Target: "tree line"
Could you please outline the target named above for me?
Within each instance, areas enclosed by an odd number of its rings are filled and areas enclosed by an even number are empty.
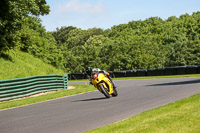
[[[6,50],[13,49],[18,49],[29,53],[41,59],[45,62],[63,70],[68,73],[80,72],[88,66],[95,67],[111,71],[124,70],[149,69],[154,68],[161,68],[170,66],[199,65],[200,59],[200,11],[195,12],[191,15],[187,14],[182,15],[179,17],[172,16],[165,20],[158,17],[152,17],[145,20],[130,21],[126,24],[115,25],[109,29],[104,30],[100,28],[92,28],[85,30],[71,26],[64,26],[52,32],[47,32],[44,26],[42,25],[38,15],[46,15],[50,12],[50,8],[47,4],[45,0],[33,0],[29,1],[21,0],[17,0],[13,1],[3,0],[1,7],[6,7],[1,9],[0,10],[0,34],[1,56]],[[21,9],[19,12],[15,11]]]

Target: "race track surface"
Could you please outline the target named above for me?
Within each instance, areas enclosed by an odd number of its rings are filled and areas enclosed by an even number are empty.
[[[114,98],[106,99],[104,97],[100,92],[96,91],[86,93],[73,96],[66,97],[54,100],[44,102],[16,108],[4,110],[0,111],[0,133],[77,133],[86,131],[102,126],[115,122],[119,121],[137,114],[150,109],[164,105],[177,100],[185,98],[200,92],[200,78],[172,78],[168,79],[153,79],[131,80],[127,80],[115,81],[116,85],[117,84],[119,96]],[[71,82],[69,83],[73,84],[76,82]],[[83,84],[85,82],[78,82]]]

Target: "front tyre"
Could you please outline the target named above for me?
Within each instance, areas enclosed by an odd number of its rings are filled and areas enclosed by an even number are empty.
[[[114,97],[118,96],[118,93],[116,89],[117,88],[113,88],[113,92],[112,96]]]
[[[102,91],[102,92],[105,96],[106,98],[110,98],[110,95],[108,91],[103,85],[102,83],[100,86],[100,87]]]

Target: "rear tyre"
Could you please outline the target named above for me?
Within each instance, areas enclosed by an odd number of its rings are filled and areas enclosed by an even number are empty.
[[[100,86],[100,87],[102,91],[102,92],[105,96],[106,98],[110,98],[110,95],[108,91],[103,85],[102,83]]]

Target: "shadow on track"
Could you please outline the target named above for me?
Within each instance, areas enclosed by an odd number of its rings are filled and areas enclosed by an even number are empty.
[[[196,84],[200,83],[200,79],[196,80],[194,80],[186,81],[177,82],[163,83],[159,84],[147,85],[150,86],[164,86],[177,85],[181,85],[192,84]]]
[[[106,97],[101,97],[99,98],[92,98],[80,100],[72,101],[73,102],[88,101],[95,101],[107,99]]]

